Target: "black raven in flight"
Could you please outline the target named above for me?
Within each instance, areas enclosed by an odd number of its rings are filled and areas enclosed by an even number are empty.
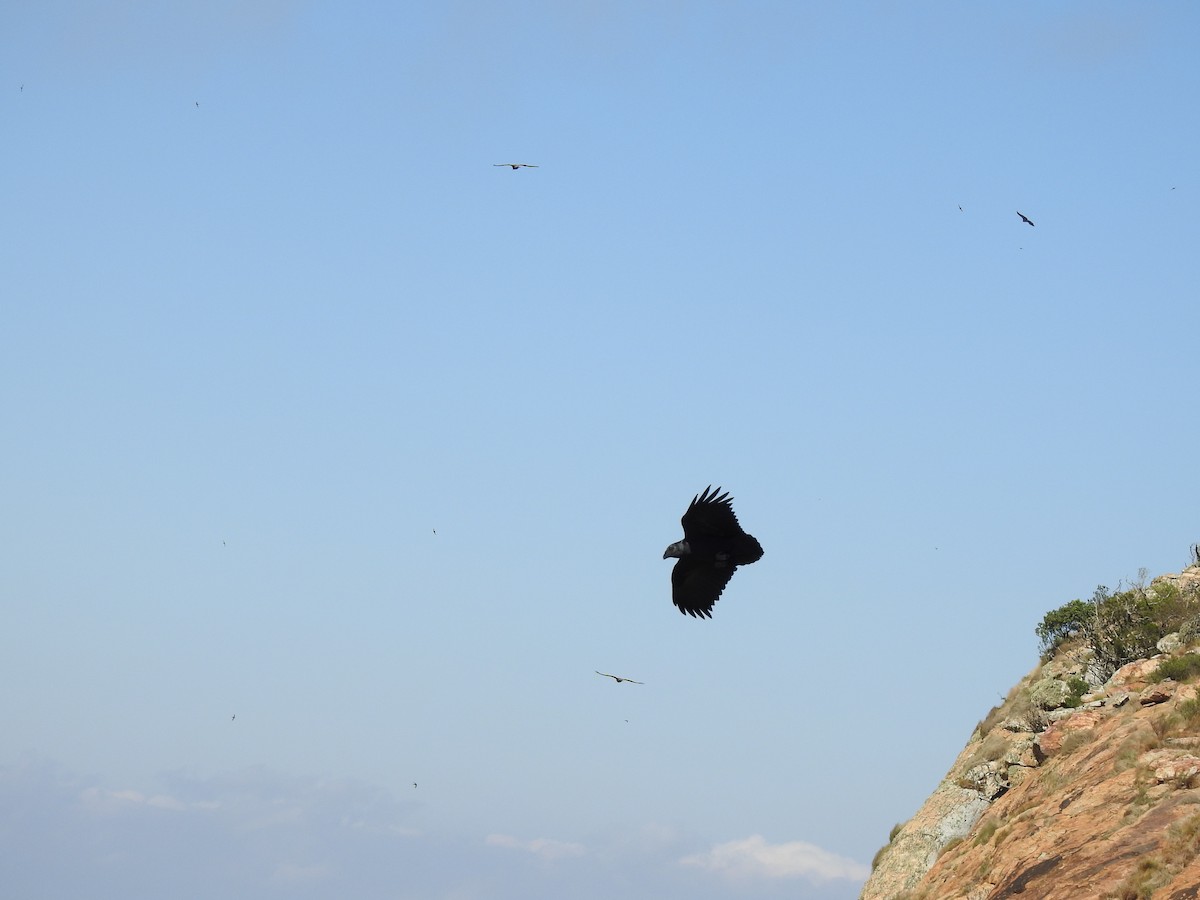
[[[763,550],[757,539],[743,531],[732,509],[732,498],[719,487],[714,491],[710,487],[694,498],[681,520],[684,532],[684,540],[669,545],[663,556],[679,558],[672,572],[672,600],[681,612],[696,617],[711,617],[713,607],[738,566],[755,562],[763,556]]]
[[[611,678],[617,683],[627,682],[635,684],[645,684],[627,677],[618,676],[607,673],[603,673],[596,670],[596,674]]]
[[[1035,224],[1027,217],[1023,214],[1017,211],[1018,216],[1020,217],[1023,222],[1033,227]]]
[[[503,167],[507,166],[515,171],[519,168],[524,167],[534,168],[539,167],[538,165],[519,163],[505,163],[501,164],[493,164],[493,167]]]

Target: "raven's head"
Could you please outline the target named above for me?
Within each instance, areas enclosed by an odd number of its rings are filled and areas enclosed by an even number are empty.
[[[663,559],[671,557],[681,558],[692,551],[687,541],[679,541],[668,546],[664,552]]]

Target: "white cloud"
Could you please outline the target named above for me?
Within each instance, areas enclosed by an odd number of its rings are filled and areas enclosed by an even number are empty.
[[[130,806],[143,806],[180,811],[188,808],[188,805],[168,795],[162,794],[146,795],[136,790],[121,790],[115,791],[92,787],[81,790],[79,797],[84,806],[94,811],[110,813]]]
[[[540,838],[524,841],[510,835],[496,834],[487,835],[485,843],[490,846],[497,846],[527,851],[544,859],[555,859],[580,856],[586,851],[581,844],[544,838]]]
[[[839,856],[807,842],[797,841],[771,845],[760,835],[753,836],[716,845],[706,852],[685,857],[679,861],[682,865],[702,868],[734,876],[756,876],[768,878],[782,878],[803,877],[821,881],[837,879],[866,880],[870,868],[853,860]]]
[[[160,900],[167,884],[177,900],[208,900],[212,897],[295,898],[319,895],[364,900],[396,900],[397,896],[462,900],[601,900],[618,895],[633,900],[677,896],[698,900],[765,900],[795,888],[785,877],[798,873],[813,879],[802,887],[809,900],[844,900],[854,864],[800,843],[770,847],[760,838],[710,848],[681,866],[679,857],[710,845],[672,827],[657,824],[631,825],[588,837],[585,843],[480,832],[419,834],[420,807],[409,794],[358,781],[288,775],[264,766],[212,775],[165,773],[149,784],[107,784],[96,776],[76,774],[52,763],[33,760],[13,766],[0,763],[0,855],[6,859],[5,896],[85,896],[99,900]],[[775,875],[750,885],[735,877],[712,877],[713,873]]]

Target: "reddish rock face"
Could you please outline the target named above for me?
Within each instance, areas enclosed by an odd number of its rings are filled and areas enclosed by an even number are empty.
[[[885,855],[861,894],[863,900],[966,898],[970,899],[1071,900],[1122,896],[1121,890],[1139,877],[1139,865],[1154,870],[1159,885],[1152,896],[1166,900],[1200,899],[1200,756],[1189,749],[1167,747],[1173,731],[1196,731],[1181,727],[1174,699],[1157,706],[1127,705],[1120,709],[1086,710],[1055,723],[1037,739],[1043,756],[1038,766],[989,806],[959,843],[939,848],[933,866],[909,884],[892,872],[889,878],[877,877],[889,858]],[[1194,835],[1189,841],[1179,836],[1186,830]],[[937,810],[945,815],[944,797]]]
[[[937,790],[880,855],[860,900],[1122,900],[1153,896],[1154,900],[1200,900],[1200,712],[1196,711],[1197,684],[1148,683],[1161,658],[1125,665],[1096,695],[1104,704],[1097,708],[1052,711],[1050,724],[1039,734],[1009,731],[1000,724],[1012,721],[1011,700],[988,718],[996,720],[983,735],[977,731]],[[1004,790],[990,800],[981,774],[1009,779]],[[1037,669],[1022,684],[1036,684],[1045,674]]]
[[[1054,722],[1034,740],[1034,753],[1039,765],[1059,752],[1064,741],[1070,734],[1093,730],[1103,720],[1105,713],[1101,710],[1088,709]]]
[[[1138,690],[1148,684],[1152,674],[1158,667],[1164,657],[1157,656],[1152,658],[1134,661],[1118,669],[1110,678],[1107,685],[1112,691],[1123,690],[1127,691]]]

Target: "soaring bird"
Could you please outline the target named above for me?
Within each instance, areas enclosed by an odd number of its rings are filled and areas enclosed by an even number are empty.
[[[732,498],[719,487],[713,492],[711,485],[694,498],[681,519],[685,538],[667,547],[662,558],[674,557],[679,558],[672,571],[672,600],[681,612],[696,617],[711,617],[713,607],[738,566],[754,563],[764,555],[759,541],[742,529],[732,508]]]
[[[611,678],[617,683],[627,682],[635,684],[643,684],[645,683],[628,678],[600,672],[595,670],[598,675]]]
[[[1023,214],[1017,211],[1018,216],[1020,217],[1023,222],[1033,227],[1035,224],[1027,217]]]
[[[514,170],[523,167],[535,168],[541,166],[521,163],[505,163],[503,164],[493,164],[494,167],[503,167],[507,166]]]

